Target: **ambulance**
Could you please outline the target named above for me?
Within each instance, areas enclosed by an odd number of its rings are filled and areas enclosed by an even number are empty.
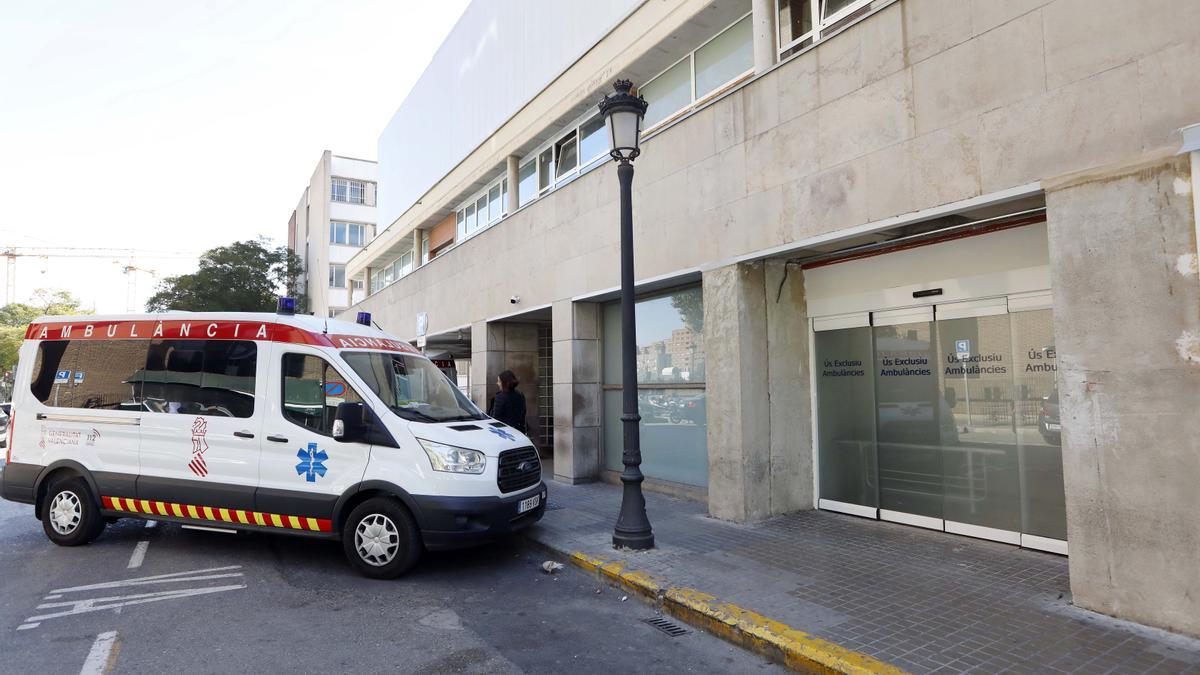
[[[369,315],[361,312],[356,323],[294,314],[294,303],[284,297],[277,313],[179,313],[109,316],[41,317],[29,326],[20,349],[0,494],[7,500],[32,504],[49,540],[64,547],[88,543],[119,518],[137,518],[226,531],[276,532],[340,541],[351,565],[370,578],[393,578],[412,568],[424,550],[456,548],[486,542],[529,526],[543,516],[547,495],[538,455],[530,440],[517,430],[487,417],[425,356],[405,342],[372,327]]]

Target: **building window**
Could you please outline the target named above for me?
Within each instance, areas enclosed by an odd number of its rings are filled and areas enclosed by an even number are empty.
[[[345,265],[339,264],[330,264],[329,285],[332,288],[345,288],[346,279],[345,274]]]
[[[539,192],[547,190],[553,185],[554,165],[554,157],[552,148],[548,148],[542,151],[538,158],[538,186]]]
[[[557,142],[555,148],[555,153],[557,169],[556,179],[561,179],[567,174],[573,171],[578,165],[578,151],[576,131],[572,130],[569,134]]]
[[[641,87],[640,92],[649,104],[643,126],[648,129],[672,117],[753,70],[753,41],[751,19],[749,14],[726,28],[692,52]]]
[[[821,39],[823,31],[828,31],[831,27],[870,5],[872,0],[778,0],[778,9],[779,51],[781,56],[785,56],[794,50],[806,47]]]
[[[359,279],[354,279],[351,281],[353,290],[363,290],[364,286],[363,280]]]
[[[659,123],[691,103],[690,55],[643,86],[639,91],[649,103],[644,121],[644,127],[649,128]]]
[[[751,17],[747,16],[696,50],[694,57],[696,98],[701,98],[717,90],[725,84],[735,79],[753,67],[753,41]]]
[[[536,165],[534,161],[530,161],[520,167],[518,175],[519,182],[518,187],[519,206],[523,206],[527,204],[536,197]]]
[[[334,178],[331,182],[331,201],[359,204],[364,204],[366,200],[366,183],[360,181],[338,178]]]
[[[500,185],[496,185],[489,189],[488,197],[489,223],[500,219],[502,215],[501,202],[501,189]]]
[[[609,140],[606,133],[604,118],[597,115],[582,123],[579,130],[580,138],[579,153],[581,160],[581,165],[585,166],[609,152]]]
[[[507,180],[502,178],[496,180],[456,210],[456,219],[457,241],[461,241],[502,218],[507,212],[504,200],[507,194]]]
[[[330,226],[330,235],[329,240],[331,244],[346,245],[360,247],[366,243],[366,225],[358,223],[350,223],[331,221]]]
[[[703,329],[703,302],[701,288],[695,286],[652,297],[638,299],[634,308],[637,325],[637,382],[643,454],[642,470],[649,477],[703,487],[707,486],[708,464],[705,394],[705,355]],[[621,320],[619,303],[609,303],[603,309],[603,434],[605,465],[610,470],[621,471]]]

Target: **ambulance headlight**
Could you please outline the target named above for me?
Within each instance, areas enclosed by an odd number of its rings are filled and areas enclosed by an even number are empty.
[[[448,445],[423,439],[417,439],[427,454],[434,470],[444,472],[472,474],[482,474],[484,470],[486,461],[485,456],[477,451]]]

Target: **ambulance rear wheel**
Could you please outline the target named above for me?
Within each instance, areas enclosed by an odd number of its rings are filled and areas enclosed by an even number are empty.
[[[353,510],[343,526],[342,537],[344,551],[351,564],[364,576],[380,579],[390,579],[402,575],[414,566],[420,557],[423,547],[419,532],[411,515],[403,505],[394,499],[376,497],[363,502]]]
[[[78,477],[60,479],[50,486],[42,509],[42,519],[44,532],[51,541],[61,546],[79,546],[90,542],[100,535],[106,524],[98,506],[83,479]]]

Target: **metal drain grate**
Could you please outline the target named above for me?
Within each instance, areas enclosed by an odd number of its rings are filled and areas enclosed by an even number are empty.
[[[661,616],[657,616],[641,620],[644,622],[658,629],[672,637],[677,637],[688,633],[689,631],[683,627]]]

